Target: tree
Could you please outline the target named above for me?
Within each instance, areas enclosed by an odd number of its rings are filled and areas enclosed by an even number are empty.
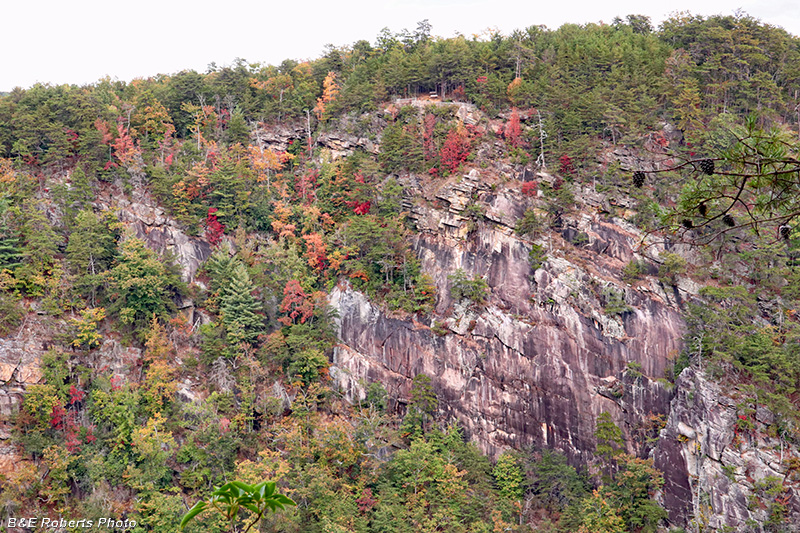
[[[611,420],[611,415],[607,412],[603,412],[597,417],[595,435],[597,440],[596,451],[604,460],[609,461],[621,454],[625,450],[621,449],[624,441],[621,429]]]
[[[314,108],[314,112],[319,120],[327,119],[326,111],[327,107],[335,101],[339,92],[339,87],[336,80],[336,73],[330,70],[323,81],[323,92],[321,97],[317,99],[317,103]]]
[[[506,125],[504,133],[506,140],[513,148],[519,148],[522,144],[520,120],[519,114],[515,106],[512,110],[510,117]]]
[[[413,440],[419,437],[426,431],[428,420],[435,415],[438,405],[438,398],[433,388],[431,379],[427,374],[421,373],[415,376],[412,382],[410,393],[410,400],[408,406],[408,410],[403,421],[403,432]]]
[[[482,278],[477,276],[469,279],[466,273],[462,269],[458,269],[454,274],[448,275],[448,279],[451,283],[450,292],[451,297],[456,301],[467,300],[476,305],[482,305],[486,302],[489,290],[488,284]]]
[[[117,315],[123,324],[131,325],[135,330],[143,329],[154,315],[158,317],[167,317],[175,308],[172,298],[183,294],[184,286],[177,273],[166,266],[153,251],[146,247],[143,241],[134,237],[128,237],[119,244],[119,263],[105,274],[109,285],[109,297],[112,303],[109,307],[109,312]]]
[[[608,491],[608,495],[629,531],[640,531],[644,533],[653,533],[658,530],[659,521],[667,518],[667,512],[652,499],[664,484],[663,475],[653,467],[652,459],[642,459],[625,454],[619,460],[621,467]]]
[[[505,497],[515,501],[521,500],[524,493],[525,486],[523,485],[524,477],[516,456],[512,453],[504,452],[498,459],[495,467],[493,471],[493,475],[497,482],[501,494]]]
[[[286,285],[283,292],[284,296],[280,308],[282,312],[287,313],[287,316],[279,319],[284,325],[297,324],[302,324],[312,317],[314,309],[313,304],[297,280],[290,280]]]
[[[252,344],[260,333],[263,326],[263,317],[258,314],[260,307],[252,293],[256,289],[244,265],[240,263],[232,269],[230,282],[220,298],[220,313],[227,332],[228,344],[233,347],[237,347],[243,344]]]
[[[624,520],[618,515],[614,508],[609,502],[606,496],[595,490],[592,496],[584,499],[582,507],[582,518],[579,533],[625,533],[626,529]]]
[[[770,234],[776,240],[789,239],[800,215],[800,145],[792,135],[779,127],[765,129],[761,127],[757,116],[750,114],[742,126],[723,127],[712,139],[711,148],[717,153],[712,157],[703,158],[687,157],[680,164],[653,171],[638,171],[640,176],[662,172],[683,173],[685,177],[678,206],[669,213],[664,229],[676,233],[688,242],[696,244],[708,244],[733,231],[746,228],[757,235]],[[673,160],[679,154],[668,154]]]
[[[120,236],[120,225],[112,213],[106,212],[98,215],[89,210],[83,210],[76,216],[75,227],[70,235],[66,250],[67,265],[78,277],[74,284],[79,293],[88,298],[91,305],[95,305],[98,298],[98,293],[104,284],[102,273],[110,268],[117,252],[117,242]]]
[[[459,127],[451,129],[448,133],[440,152],[440,156],[442,163],[451,173],[455,173],[461,164],[466,160],[470,153],[470,147],[466,132],[461,124]]]
[[[54,273],[58,251],[58,247],[62,240],[56,232],[45,214],[46,207],[43,202],[28,200],[23,204],[22,209],[13,207],[11,212],[22,219],[21,229],[22,243],[21,253],[22,257],[22,266],[17,269],[17,278],[24,281],[27,293],[41,295],[46,286],[46,279]]]

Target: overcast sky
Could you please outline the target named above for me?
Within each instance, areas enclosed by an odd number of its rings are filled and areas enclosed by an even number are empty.
[[[345,45],[363,39],[372,42],[384,26],[395,32],[415,28],[418,21],[429,18],[434,35],[448,37],[461,33],[468,37],[493,27],[508,35],[514,29],[543,24],[554,30],[564,23],[610,22],[616,15],[639,14],[649,15],[656,26],[676,10],[702,15],[731,14],[738,8],[766,23],[782,27],[794,35],[800,35],[800,12],[796,0],[742,0],[736,5],[727,0],[672,0],[668,2],[577,0],[392,0],[385,2],[370,0],[309,1],[225,0],[211,3],[185,0],[138,0],[134,3],[103,0],[15,0],[3,8],[0,26],[0,49],[4,55],[0,67],[0,91],[7,91],[16,86],[28,87],[37,82],[56,84],[90,84],[105,76],[125,80],[190,69],[205,72],[209,64],[230,65],[237,57],[252,62],[279,64],[285,58],[302,59],[319,57],[326,44]]]

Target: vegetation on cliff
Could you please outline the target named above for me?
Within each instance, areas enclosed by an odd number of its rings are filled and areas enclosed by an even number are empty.
[[[596,458],[576,469],[554,451],[536,449],[503,454],[494,465],[455,426],[439,418],[438,400],[426,376],[420,373],[405,403],[389,397],[380,383],[363,384],[367,396],[353,406],[330,384],[329,363],[336,339],[327,293],[343,279],[398,316],[429,317],[441,297],[414,250],[403,177],[432,187],[471,168],[485,169],[496,187],[516,187],[521,197],[539,199],[515,224],[518,235],[531,239],[558,229],[579,200],[573,193],[581,183],[609,196],[631,196],[639,205],[630,219],[645,231],[660,227],[666,239],[710,242],[696,253],[694,279],[710,285],[685,306],[689,339],[676,367],[701,361],[743,394],[743,427],[758,404],[768,404],[779,417],[780,438],[798,443],[798,329],[797,128],[800,39],[748,17],[674,16],[655,31],[645,17],[633,16],[612,23],[528,28],[508,36],[435,38],[428,27],[330,49],[318,60],[271,65],[239,63],[202,74],[188,71],[124,83],[106,79],[89,86],[36,86],[0,96],[0,335],[13,336],[37,312],[63,327],[48,343],[41,382],[28,387],[12,433],[23,460],[0,479],[0,517],[36,514],[96,518],[112,513],[136,519],[136,531],[175,531],[190,502],[211,497],[215,488],[235,479],[252,486],[269,479],[298,506],[264,517],[262,530],[318,532],[371,531],[656,531],[666,513],[652,500],[664,482],[648,460],[625,454],[612,421],[598,418]],[[151,194],[185,234],[202,238],[213,250],[195,279],[182,279],[177,257],[157,253],[97,200],[115,186],[128,195]],[[681,256],[665,253],[649,263],[632,262],[624,273],[632,283],[657,270],[665,289],[678,284],[687,267]],[[487,302],[488,284],[459,270],[450,276],[450,298],[474,308]],[[100,355],[104,338],[141,350],[141,357],[110,366]],[[187,524],[186,531],[224,531],[237,527],[236,518],[209,515]],[[630,311],[622,295],[609,288],[601,294],[614,321]],[[549,183],[499,176],[532,167],[554,173]],[[482,206],[474,201],[463,208],[469,234],[486,221]],[[548,258],[542,244],[531,243],[531,270],[536,271]],[[203,315],[195,324],[177,309],[190,298]],[[348,148],[337,153],[330,137],[347,138]],[[749,196],[729,197],[739,183]],[[577,234],[570,245],[583,246],[587,235]],[[765,140],[751,152],[747,140]]]

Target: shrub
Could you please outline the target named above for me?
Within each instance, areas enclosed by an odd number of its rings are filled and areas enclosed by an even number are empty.
[[[659,279],[664,283],[674,286],[677,282],[677,277],[685,273],[687,264],[684,258],[677,254],[666,252],[661,255],[662,263],[659,268],[658,275]]]
[[[479,277],[469,279],[466,274],[462,269],[458,269],[454,274],[447,276],[451,283],[450,293],[452,298],[457,301],[468,300],[477,305],[483,305],[486,301],[489,287],[485,280]]]
[[[604,313],[609,316],[621,316],[632,311],[632,308],[628,306],[625,302],[623,294],[609,286],[603,289],[602,296],[604,300]]]
[[[533,271],[538,270],[544,263],[548,259],[543,245],[533,244],[529,253],[529,262],[530,266]]]

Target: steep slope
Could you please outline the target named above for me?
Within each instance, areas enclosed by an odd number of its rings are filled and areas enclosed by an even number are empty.
[[[594,421],[601,412],[608,411],[631,438],[646,415],[667,413],[671,391],[655,380],[664,376],[670,357],[679,348],[683,325],[677,308],[656,280],[633,288],[619,279],[622,267],[631,259],[640,236],[621,220],[583,212],[565,220],[564,236],[583,232],[589,239],[582,245],[574,247],[557,234],[550,239],[551,252],[543,267],[533,273],[527,259],[532,243],[517,236],[512,227],[525,210],[537,203],[507,190],[494,194],[476,171],[436,194],[442,207],[428,207],[416,202],[411,213],[420,233],[414,244],[426,271],[434,276],[439,296],[436,315],[425,325],[407,317],[391,316],[345,285],[335,288],[330,301],[339,312],[338,333],[342,342],[335,354],[336,380],[353,395],[363,394],[359,382],[381,381],[400,404],[406,403],[412,378],[420,372],[433,376],[442,414],[455,415],[485,452],[494,455],[509,447],[544,446],[562,450],[577,460],[588,460],[594,449]],[[491,293],[485,306],[452,299],[450,277],[459,269],[485,279]],[[621,317],[604,314],[600,293],[607,287],[618,289],[631,309]],[[473,230],[462,208],[475,197],[486,213]],[[627,364],[641,365],[643,375],[633,380],[624,376]]]

